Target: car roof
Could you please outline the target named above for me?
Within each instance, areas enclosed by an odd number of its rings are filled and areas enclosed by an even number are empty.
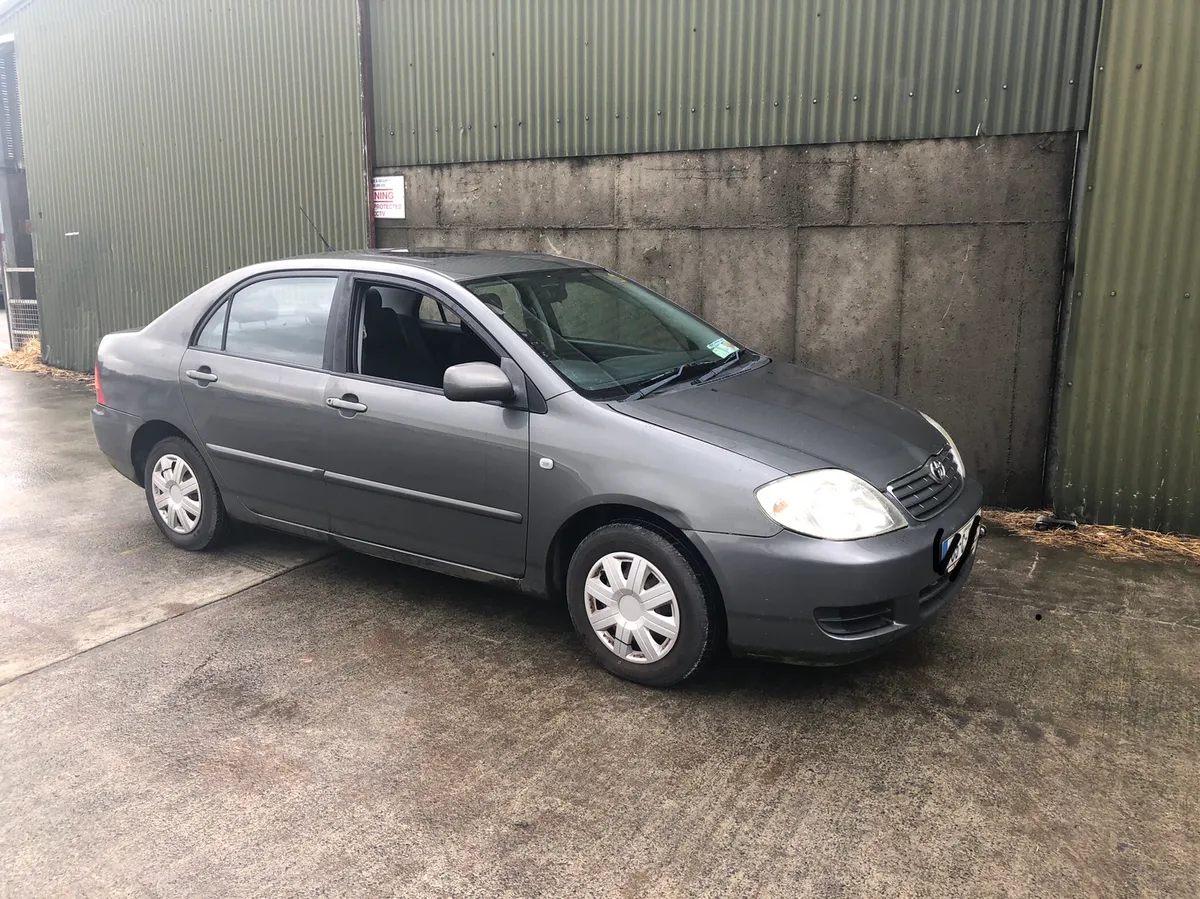
[[[510,252],[444,248],[413,248],[336,252],[287,260],[288,267],[292,267],[314,262],[352,264],[365,264],[373,271],[385,270],[389,264],[425,269],[457,281],[464,281],[510,274],[570,269],[595,268],[600,266],[578,260],[538,253]]]

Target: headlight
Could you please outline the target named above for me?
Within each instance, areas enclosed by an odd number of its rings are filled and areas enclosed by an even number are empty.
[[[962,458],[954,441],[946,430],[935,420],[925,413],[921,413],[925,420],[938,430],[948,443],[952,456],[954,462],[961,476],[965,477],[967,473]]]
[[[906,522],[901,512],[875,488],[860,478],[844,470],[824,469],[791,476],[770,483],[758,489],[755,496],[767,515],[785,528],[810,536],[830,540],[852,540],[875,536],[906,527]]]

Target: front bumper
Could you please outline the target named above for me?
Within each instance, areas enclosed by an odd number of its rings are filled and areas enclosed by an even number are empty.
[[[132,444],[134,436],[143,421],[136,416],[112,409],[106,406],[95,405],[91,414],[92,427],[98,446],[108,458],[113,467],[124,476],[137,484],[137,478],[132,459]]]
[[[978,482],[968,479],[957,498],[935,518],[880,537],[844,542],[820,540],[785,531],[768,538],[697,532],[688,533],[714,572],[726,607],[729,645],[737,654],[769,656],[816,664],[840,664],[871,656],[888,644],[940,614],[960,592],[974,565],[974,545],[951,572],[939,570],[940,543],[977,517],[983,498]],[[972,533],[977,543],[980,526],[976,520]]]

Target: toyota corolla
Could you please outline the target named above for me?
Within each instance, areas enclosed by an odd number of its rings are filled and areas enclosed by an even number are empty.
[[[607,670],[636,682],[660,686],[683,682],[720,649],[823,665],[866,657],[938,615],[959,593],[970,572],[980,528],[981,492],[949,434],[930,417],[881,397],[756,352],[645,287],[591,264],[541,255],[437,250],[334,254],[257,265],[225,275],[186,298],[141,330],[107,335],[99,346],[93,426],[99,445],[119,472],[143,488],[150,514],[168,541],[185,550],[205,550],[226,537],[233,519],[430,569],[565,601],[584,644]]]

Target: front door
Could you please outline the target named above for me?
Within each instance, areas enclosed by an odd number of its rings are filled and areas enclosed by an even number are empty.
[[[330,374],[324,369],[329,313],[339,281],[337,275],[308,275],[265,278],[240,287],[214,309],[182,359],[180,382],[185,405],[224,486],[251,511],[268,518],[322,531],[329,529],[321,457],[321,431],[330,425],[325,399]]]
[[[331,531],[367,545],[356,548],[383,547],[511,577],[523,575],[528,511],[529,455],[528,412],[491,403],[449,401],[440,389],[442,372],[466,353],[476,358],[494,350],[464,324],[463,339],[443,344],[425,341],[420,324],[422,300],[427,310],[430,298],[409,289],[358,283],[352,321],[358,321],[359,348],[365,338],[369,351],[356,350],[348,367],[355,371],[332,376],[328,388],[326,474]]]

